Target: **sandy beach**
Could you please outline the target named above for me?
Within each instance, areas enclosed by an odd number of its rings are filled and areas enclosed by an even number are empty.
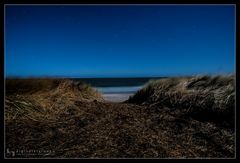
[[[102,95],[105,101],[112,102],[123,102],[127,100],[128,100],[129,97],[135,94],[133,93],[123,93],[119,94],[115,93],[107,93],[109,94],[104,94]]]
[[[113,87],[96,87],[95,89],[99,91],[102,95],[105,101],[112,102],[123,102],[130,98],[129,97],[133,95],[144,86],[122,86],[116,87],[117,86]]]

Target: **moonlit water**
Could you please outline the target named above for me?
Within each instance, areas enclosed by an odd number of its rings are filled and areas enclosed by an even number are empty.
[[[142,88],[144,86],[120,86],[118,87],[96,87],[97,90],[102,93],[102,95],[104,99],[105,100],[111,102],[121,102],[125,101],[132,95]]]

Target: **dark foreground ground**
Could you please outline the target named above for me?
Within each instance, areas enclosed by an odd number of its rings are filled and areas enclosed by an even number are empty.
[[[22,158],[29,157],[40,158],[44,157],[77,158],[183,158],[210,158],[231,158],[235,156],[234,106],[235,102],[235,97],[234,76],[222,77],[223,76],[214,77],[208,77],[183,78],[174,78],[150,82],[146,87],[138,92],[125,103],[110,103],[103,100],[100,94],[83,83],[75,84],[67,80],[45,79],[7,79],[6,84],[5,113],[5,128],[6,150],[5,154],[7,158],[18,157]]]

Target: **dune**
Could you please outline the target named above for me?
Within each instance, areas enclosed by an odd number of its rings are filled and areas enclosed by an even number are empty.
[[[171,108],[173,110],[178,110],[184,112],[188,114],[188,116],[192,116],[201,120],[205,120],[218,121],[218,123],[226,124],[227,123],[229,127],[234,127],[235,93],[235,85],[234,76],[206,76],[182,77],[170,78],[152,81],[148,83],[144,88],[140,90],[133,96],[128,99],[129,103],[164,106]]]
[[[235,136],[234,123],[235,95],[234,76],[196,76],[194,77],[184,77],[163,79],[151,81],[144,87],[124,102],[116,102],[114,103],[105,101],[102,95],[86,83],[80,82],[75,82],[65,79],[6,79],[5,116],[6,158],[13,158],[130,158],[233,158],[235,155],[235,147],[234,140]],[[28,150],[37,150],[38,152],[29,154]],[[21,150],[26,152],[21,153]]]

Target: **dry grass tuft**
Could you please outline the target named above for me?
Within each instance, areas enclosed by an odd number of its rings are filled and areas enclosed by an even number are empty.
[[[20,78],[7,78],[5,83],[6,93],[7,95],[12,94],[22,94],[26,93],[30,94],[41,90],[42,91],[47,91],[53,89],[55,89],[62,81],[61,79],[45,78],[37,78],[39,79],[31,78],[22,79]]]
[[[229,127],[231,126],[233,128],[234,121],[235,99],[235,93],[234,76],[195,76],[197,77],[176,78],[172,78],[162,79],[150,82],[146,87],[139,91],[133,96],[129,98],[128,102],[132,103],[150,105],[160,105],[169,107],[173,109],[179,109],[185,112],[189,116],[195,117],[200,120],[206,120],[217,121],[218,123],[222,122]]]

